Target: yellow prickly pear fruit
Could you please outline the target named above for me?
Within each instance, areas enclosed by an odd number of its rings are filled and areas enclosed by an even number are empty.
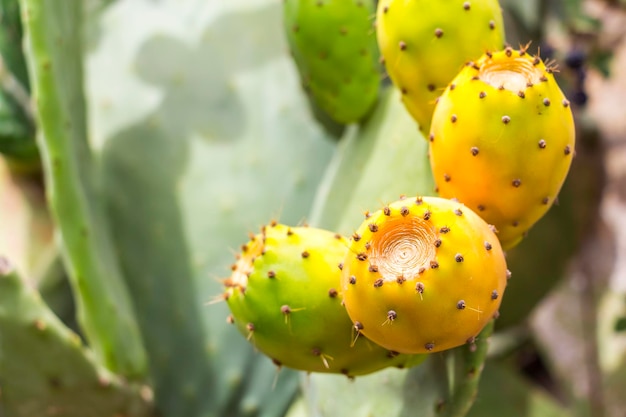
[[[388,349],[404,353],[423,353],[440,351],[471,342],[498,310],[505,289],[508,273],[503,252],[497,238],[489,225],[475,213],[461,203],[436,197],[418,197],[414,199],[401,199],[368,216],[352,237],[342,273],[342,286],[345,306],[352,320],[363,335]]]
[[[502,246],[507,250],[519,243],[528,229],[546,213],[557,197],[571,165],[575,143],[575,127],[569,103],[555,81],[552,68],[546,66],[539,57],[527,54],[525,49],[517,50],[507,48],[499,52],[487,54],[475,62],[468,63],[451,83],[439,100],[433,116],[430,138],[430,162],[440,197],[456,198],[477,212],[490,224],[495,225]]]
[[[485,51],[499,50],[505,45],[504,26],[500,5],[497,0],[474,0],[470,1],[458,0],[380,0],[377,9],[377,40],[388,73],[394,85],[402,91],[402,99],[408,111],[418,123],[423,133],[428,132],[436,99],[468,60],[478,59]]]
[[[225,291],[224,295],[232,314],[229,319],[256,348],[271,358],[276,364],[310,372],[341,373],[350,376],[363,375],[389,366],[408,367],[416,365],[425,359],[418,355],[401,355],[377,345],[364,337],[357,337],[358,333],[341,302],[340,279],[343,259],[347,250],[347,240],[343,237],[326,230],[307,227],[291,227],[281,224],[273,224],[263,228],[262,233],[255,236],[244,246],[230,278],[225,281]]]

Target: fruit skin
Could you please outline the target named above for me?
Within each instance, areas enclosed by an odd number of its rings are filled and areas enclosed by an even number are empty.
[[[472,342],[479,332],[497,312],[505,289],[508,273],[503,252],[496,236],[489,226],[475,213],[461,203],[437,197],[419,197],[399,200],[368,216],[353,236],[344,263],[342,282],[345,306],[352,320],[361,324],[363,334],[383,347],[403,353],[424,353],[444,350]]]
[[[571,165],[575,144],[575,127],[570,106],[552,75],[553,69],[549,68],[537,57],[530,56],[524,49],[518,50],[507,48],[496,53],[485,55],[474,64],[466,65],[442,95],[435,110],[430,137],[430,158],[433,174],[440,196],[458,199],[477,212],[489,223],[496,227],[503,247],[508,250],[518,244],[530,227],[547,212],[556,199]]]
[[[375,12],[374,0],[286,0],[284,4],[283,23],[289,46],[301,77],[304,88],[312,97],[315,103],[335,121],[344,124],[356,122],[368,115],[378,98],[380,78],[375,32],[372,26],[372,17]]]
[[[402,91],[402,100],[409,112],[418,123],[422,132],[428,132],[436,99],[467,61],[480,57],[485,51],[502,49],[505,41],[504,27],[501,9],[497,0],[475,0],[471,1],[455,0],[438,1],[426,0],[382,0],[378,3],[376,24],[378,44],[388,73],[394,85]]]
[[[233,267],[233,275],[225,281],[226,288],[225,297],[232,313],[229,321],[234,322],[239,330],[259,350],[271,358],[276,364],[312,372],[341,373],[351,376],[366,374],[389,366],[408,367],[420,363],[424,358],[418,355],[400,355],[376,345],[358,333],[342,305],[340,290],[340,264],[347,250],[347,239],[326,230],[307,227],[291,227],[280,224],[274,224],[263,228],[262,232],[245,245],[237,263]]]

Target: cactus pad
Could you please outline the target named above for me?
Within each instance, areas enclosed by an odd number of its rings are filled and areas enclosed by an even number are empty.
[[[422,353],[440,351],[471,342],[497,311],[506,285],[507,275],[506,262],[498,239],[489,226],[475,213],[460,203],[436,197],[402,198],[367,217],[352,237],[342,273],[342,285],[345,305],[351,318],[363,334],[380,345],[392,350],[405,353]]]
[[[288,42],[302,79],[305,90],[311,94],[315,103],[335,121],[344,124],[356,122],[368,114],[377,100],[380,77],[377,61],[378,54],[372,20],[375,10],[374,1],[368,0],[286,0],[284,4],[284,24]]]
[[[341,262],[347,250],[347,239],[326,230],[306,227],[291,227],[280,224],[273,224],[263,228],[262,232],[244,246],[231,276],[225,283],[227,289],[224,295],[232,312],[230,319],[250,342],[279,365],[312,372],[341,373],[351,376],[365,374],[390,366],[411,366],[422,361],[422,356],[400,355],[376,345],[360,335],[348,316],[342,304],[340,290]]]
[[[552,75],[553,69],[543,63],[539,57],[528,55],[524,49],[516,50],[508,48],[502,51],[485,55],[474,63],[467,64],[442,95],[435,110],[430,137],[430,156],[433,173],[440,196],[448,198],[457,198],[497,228],[500,241],[506,250],[520,242],[526,231],[546,213],[556,199],[569,170],[574,152],[575,136],[574,122],[569,104]]]
[[[148,386],[130,382],[112,373],[96,360],[92,351],[83,345],[79,335],[67,328],[42,300],[40,294],[30,288],[6,259],[0,256],[0,378],[2,389],[0,400],[0,415],[18,417],[43,416],[86,417],[119,416],[145,417],[154,415],[151,390]]]
[[[377,36],[380,49],[388,73],[395,86],[403,92],[402,99],[409,112],[419,124],[422,131],[428,133],[431,118],[436,99],[461,68],[466,61],[480,57],[486,50],[500,50],[504,44],[504,27],[500,7],[497,0],[476,0],[472,1],[454,0],[442,1],[420,0],[380,0],[377,10]]]

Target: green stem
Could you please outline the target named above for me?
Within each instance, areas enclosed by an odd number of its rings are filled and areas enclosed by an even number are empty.
[[[49,205],[60,234],[63,252],[77,305],[79,321],[98,359],[110,369],[130,377],[143,377],[146,369],[146,357],[130,298],[113,248],[100,198],[96,191],[92,157],[87,141],[86,112],[83,89],[81,32],[82,0],[21,0],[23,23],[28,38],[27,56],[36,107],[39,130],[38,143],[42,153]]]
[[[488,348],[488,339],[493,332],[494,322],[490,321],[480,334],[475,344],[465,346],[446,352],[447,357],[446,362],[450,363],[455,370],[453,380],[448,380],[451,387],[451,394],[445,403],[438,415],[442,417],[462,417],[466,415],[473,404],[478,391],[478,386],[486,357]]]

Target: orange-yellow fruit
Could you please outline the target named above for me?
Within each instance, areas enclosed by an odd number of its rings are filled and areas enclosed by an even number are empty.
[[[345,306],[350,317],[362,334],[384,347],[401,353],[424,353],[444,350],[471,342],[498,310],[505,289],[508,272],[503,252],[497,238],[487,223],[471,210],[460,203],[436,197],[418,197],[399,200],[368,216],[352,237],[348,254],[343,262],[342,285]]]
[[[451,83],[439,100],[433,116],[430,137],[430,162],[440,197],[456,198],[477,212],[489,223],[496,227],[502,246],[507,250],[521,241],[526,231],[546,213],[556,199],[571,165],[575,143],[575,127],[569,103],[557,84],[550,68],[546,67],[539,57],[531,56],[523,50],[506,49],[492,54],[487,54],[473,63],[467,64]]]

